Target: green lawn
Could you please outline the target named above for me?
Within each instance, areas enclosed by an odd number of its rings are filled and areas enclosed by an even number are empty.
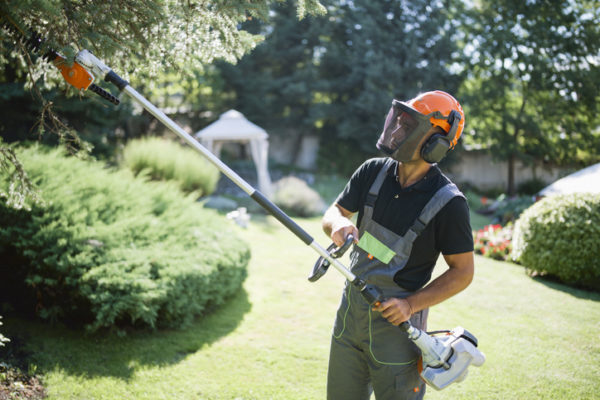
[[[313,252],[272,218],[255,218],[247,230],[239,229],[241,236],[251,244],[253,256],[249,268],[249,276],[241,292],[223,307],[186,329],[151,332],[133,332],[122,338],[111,336],[86,336],[80,332],[7,317],[2,331],[8,336],[20,334],[25,336],[33,356],[32,361],[48,389],[50,400],[85,399],[261,399],[324,399],[328,351],[331,329],[341,290],[342,278],[334,269],[317,283],[309,283],[306,278],[316,258]],[[429,389],[430,399],[594,399],[600,392],[600,295],[576,290],[560,285],[529,278],[519,266],[495,261],[477,256],[476,261],[476,277],[469,289],[431,310],[429,329],[442,329],[462,325],[476,335],[487,360],[482,368],[471,368],[466,380],[439,393]],[[320,231],[319,220],[297,220],[325,246],[330,242]]]

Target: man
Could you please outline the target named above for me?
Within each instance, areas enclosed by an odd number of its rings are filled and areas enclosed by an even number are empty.
[[[407,102],[393,101],[376,147],[391,157],[368,160],[355,171],[344,190],[323,217],[323,229],[339,247],[351,233],[356,239],[350,258],[352,273],[381,288],[386,300],[378,308],[371,308],[350,283],[346,285],[335,323],[330,354],[327,391],[329,400],[368,400],[373,390],[377,400],[421,399],[425,392],[425,385],[418,375],[419,350],[397,326],[407,320],[420,329],[426,329],[428,308],[445,300],[466,288],[472,280],[474,271],[473,244],[468,208],[465,198],[451,181],[441,173],[436,164],[455,146],[464,128],[464,115],[461,105],[450,95],[440,90],[422,94]],[[428,284],[440,252],[449,266],[446,271]],[[358,215],[356,227],[350,219],[357,211]]]

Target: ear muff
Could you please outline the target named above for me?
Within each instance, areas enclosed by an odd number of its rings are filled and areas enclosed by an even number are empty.
[[[448,152],[450,150],[451,144],[445,135],[437,133],[430,137],[422,147],[421,152],[421,156],[426,162],[431,163],[437,163],[441,161]]]
[[[447,120],[451,127],[449,131],[446,135],[438,133],[433,134],[425,143],[422,147],[421,152],[421,156],[426,162],[433,163],[437,163],[441,161],[448,152],[449,150],[453,148],[452,143],[455,139],[459,121],[461,118],[460,114],[453,109],[448,116]]]

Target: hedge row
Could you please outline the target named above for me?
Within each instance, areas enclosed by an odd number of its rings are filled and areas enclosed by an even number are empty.
[[[527,269],[542,274],[547,274],[557,277],[567,283],[600,289],[600,194],[573,194],[547,197],[536,203],[525,211],[516,223],[513,238],[513,259],[523,264]]]
[[[246,268],[250,255],[248,246],[239,240],[219,215],[200,206],[192,196],[183,196],[174,183],[148,182],[135,177],[127,170],[111,171],[99,164],[65,156],[57,150],[49,150],[37,146],[19,151],[19,156],[33,182],[38,185],[43,202],[32,205],[30,211],[13,209],[0,204],[0,252],[2,280],[0,284],[1,296],[16,305],[33,309],[43,318],[83,321],[90,330],[124,325],[161,326],[177,327],[187,323],[213,305],[217,305],[239,290],[246,275]]]

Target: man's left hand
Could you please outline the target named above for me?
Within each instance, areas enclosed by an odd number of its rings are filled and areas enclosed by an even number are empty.
[[[410,319],[412,313],[412,309],[410,304],[407,299],[391,298],[381,303],[378,307],[374,307],[373,311],[381,312],[383,317],[387,319],[390,323],[394,325],[398,325],[401,323]]]

